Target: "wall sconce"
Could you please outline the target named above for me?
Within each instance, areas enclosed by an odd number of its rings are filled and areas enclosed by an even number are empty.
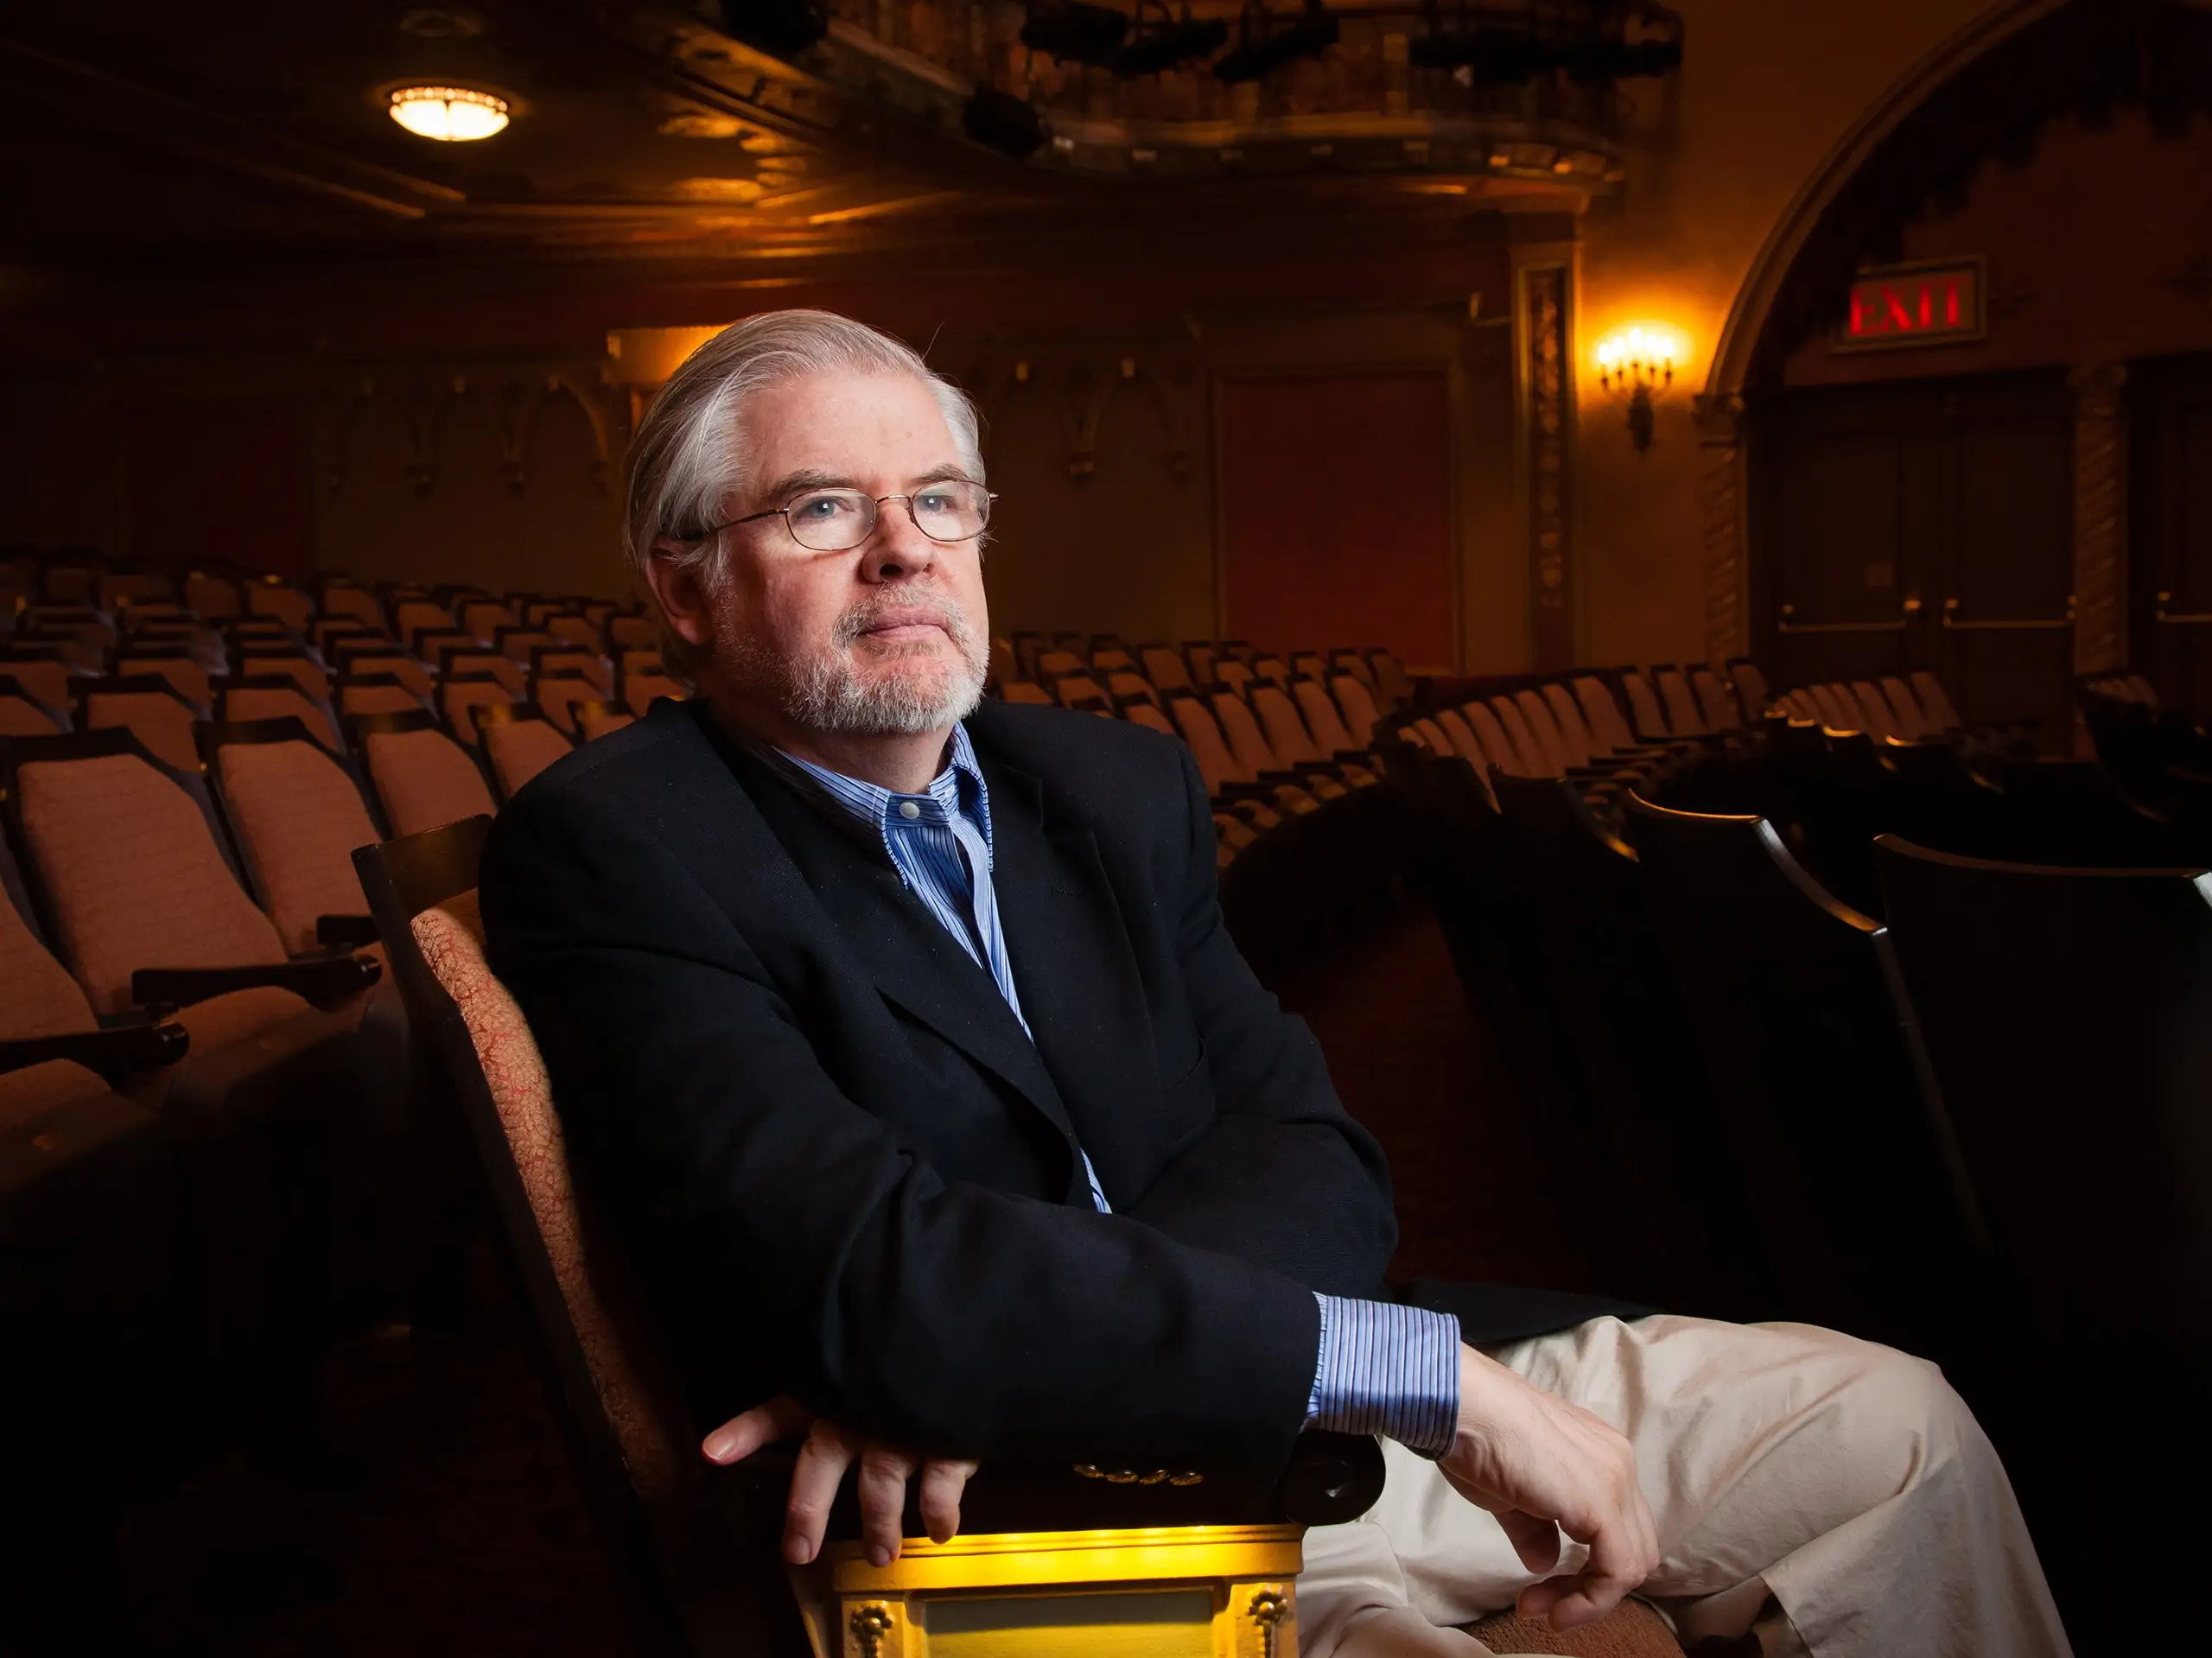
[[[1655,434],[1655,397],[1671,387],[1675,361],[1684,354],[1685,342],[1679,331],[1662,326],[1643,324],[1618,328],[1599,342],[1595,353],[1600,386],[1606,391],[1628,401],[1627,422],[1634,447],[1640,454],[1649,450]]]
[[[441,142],[474,142],[490,137],[509,125],[511,105],[505,98],[477,89],[443,86],[410,86],[395,89],[389,94],[389,111],[395,122],[418,137]]]

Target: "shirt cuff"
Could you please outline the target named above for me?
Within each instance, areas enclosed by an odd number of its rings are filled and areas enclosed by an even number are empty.
[[[1387,1436],[1423,1456],[1440,1458],[1455,1439],[1459,1407],[1459,1322],[1451,1315],[1397,1304],[1315,1294],[1320,1314],[1319,1353],[1303,1428]]]

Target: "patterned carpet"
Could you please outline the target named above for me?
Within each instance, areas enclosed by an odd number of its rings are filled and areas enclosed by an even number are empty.
[[[613,1591],[513,1318],[486,1269],[477,1327],[467,1335],[428,1339],[396,1331],[353,1342],[332,1355],[324,1382],[330,1443],[274,1474],[232,1461],[130,1514],[111,1629],[76,1630],[60,1649],[268,1658],[615,1654],[625,1649]],[[1345,1102],[1382,1138],[1393,1160],[1402,1232],[1398,1272],[1573,1285],[1575,1260],[1519,1171],[1531,1167],[1515,1112],[1488,1072],[1482,1035],[1466,1011],[1440,932],[1425,918],[1402,921],[1281,986],[1284,999],[1313,1025]]]

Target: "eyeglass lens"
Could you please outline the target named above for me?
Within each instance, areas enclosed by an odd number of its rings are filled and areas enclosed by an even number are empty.
[[[807,492],[789,502],[783,511],[792,537],[801,545],[814,550],[842,550],[859,545],[874,531],[880,510],[876,499],[856,489],[826,489]],[[988,522],[990,496],[982,486],[959,480],[926,486],[906,496],[887,498],[902,500],[917,527],[933,540],[953,543],[979,537]]]

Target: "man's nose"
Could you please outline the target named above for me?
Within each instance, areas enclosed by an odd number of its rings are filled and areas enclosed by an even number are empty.
[[[861,575],[868,581],[888,581],[917,575],[928,569],[939,552],[938,545],[920,531],[904,499],[893,498],[879,504],[876,527],[863,548]]]

